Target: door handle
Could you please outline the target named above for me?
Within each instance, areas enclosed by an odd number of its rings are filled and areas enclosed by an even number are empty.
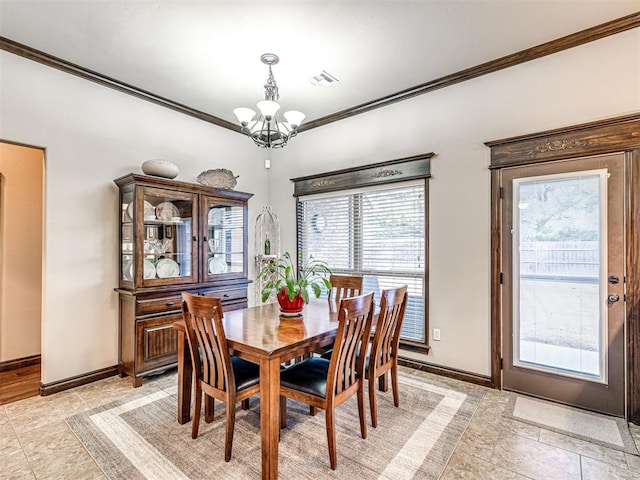
[[[608,295],[608,303],[611,304],[619,301],[619,295],[614,293],[612,293]]]

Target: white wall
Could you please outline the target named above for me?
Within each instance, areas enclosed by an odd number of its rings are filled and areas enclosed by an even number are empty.
[[[433,348],[427,357],[419,357],[431,363],[490,376],[490,175],[489,171],[490,151],[483,142],[636,112],[640,110],[640,31],[637,29],[437,91],[365,114],[302,133],[273,160],[270,181],[271,202],[283,222],[282,236],[284,248],[295,251],[295,202],[292,196],[293,186],[289,178],[399,158],[426,152],[436,152],[431,164],[429,224],[430,273],[429,278],[429,327],[441,329],[442,341],[430,343]]]
[[[115,365],[118,360],[118,326],[117,295],[113,290],[117,283],[118,194],[113,179],[131,172],[141,173],[139,165],[148,158],[163,158],[176,162],[181,172],[177,180],[194,181],[198,173],[209,168],[227,167],[240,176],[236,189],[256,194],[249,202],[250,233],[267,195],[267,178],[258,149],[247,139],[235,133],[4,52],[0,52],[0,139],[46,148],[45,245],[42,351],[43,364],[42,381],[48,383]]]

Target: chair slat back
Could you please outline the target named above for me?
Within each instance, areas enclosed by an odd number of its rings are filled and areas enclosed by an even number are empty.
[[[407,285],[401,287],[382,291],[381,296],[380,310],[372,343],[372,347],[369,360],[370,364],[370,368],[379,368],[390,363],[397,354],[399,346],[400,333],[405,313],[408,296],[407,293]]]
[[[335,275],[331,274],[329,280],[332,286],[331,290],[329,293],[329,300],[333,301],[338,305],[342,299],[361,295],[363,280],[363,276],[341,275]]]
[[[188,293],[182,293],[183,302],[182,306],[183,316],[186,326],[187,337],[196,378],[216,389],[223,391],[235,391],[235,380],[222,320],[223,314],[220,298],[193,295]]]
[[[330,362],[327,387],[327,399],[331,395],[338,395],[352,386],[358,381],[357,373],[361,367],[357,362],[364,362],[368,342],[362,340],[369,338],[373,316],[373,292],[365,295],[343,299],[340,304],[338,321],[339,325]]]

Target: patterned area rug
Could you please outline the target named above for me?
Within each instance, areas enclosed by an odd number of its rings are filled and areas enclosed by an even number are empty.
[[[630,433],[628,424],[624,419],[595,413],[554,403],[548,402],[514,394],[505,409],[504,416],[516,420],[601,445],[606,447],[635,455],[639,454],[634,441]]]
[[[359,432],[356,397],[337,408],[336,430],[337,434],[338,467],[336,471],[330,470],[323,410],[314,417],[308,416],[308,406],[288,400],[288,426],[282,432],[279,447],[279,479],[351,478],[368,479],[438,479],[445,467],[484,394],[480,388],[451,381],[413,370],[403,369],[400,373],[400,408],[394,408],[391,391],[378,394],[378,428],[372,429],[368,418],[368,439],[361,439]],[[224,404],[216,401],[215,420],[210,424],[201,421],[199,438],[191,440],[191,424],[179,425],[176,420],[177,396],[174,388],[115,402],[69,418],[65,420],[110,480],[226,478],[242,480],[261,477],[261,460],[258,398],[252,398],[250,410],[237,412],[232,457],[229,463],[224,463]]]

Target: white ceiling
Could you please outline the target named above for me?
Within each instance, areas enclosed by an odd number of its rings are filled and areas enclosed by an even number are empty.
[[[379,1],[275,0],[271,1],[115,0],[0,0],[0,35],[171,100],[235,123],[232,109],[238,106],[254,106],[262,97],[268,68],[260,62],[260,55],[270,51],[280,56],[280,63],[273,68],[283,110],[302,110],[310,121],[551,40],[639,11],[640,0],[541,0]],[[324,88],[313,87],[308,80],[323,69],[339,79],[338,83]]]

